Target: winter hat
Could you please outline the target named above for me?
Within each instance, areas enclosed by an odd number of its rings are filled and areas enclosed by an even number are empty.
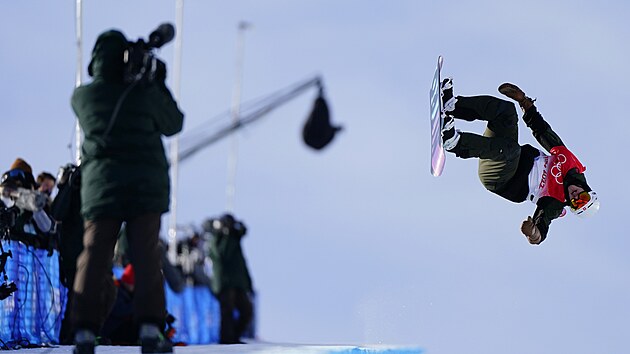
[[[10,168],[10,170],[17,169],[19,169],[31,175],[32,175],[32,169],[30,165],[24,160],[21,158],[17,158],[13,163]]]
[[[1,180],[2,185],[9,186],[17,187],[30,188],[34,187],[36,184],[35,180],[32,174],[32,169],[30,165],[21,158],[17,158],[11,166],[9,170],[2,175]]]

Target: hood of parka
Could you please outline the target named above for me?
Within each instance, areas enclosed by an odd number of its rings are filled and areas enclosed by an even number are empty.
[[[128,42],[123,33],[117,30],[110,30],[103,33],[98,37],[92,52],[92,56],[91,61],[88,67],[88,71],[89,75],[95,78],[101,78],[110,82],[123,82],[124,61],[123,60],[125,51],[128,47]]]

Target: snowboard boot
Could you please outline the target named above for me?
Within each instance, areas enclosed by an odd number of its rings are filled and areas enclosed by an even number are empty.
[[[448,77],[443,80],[440,86],[442,105],[443,111],[446,112],[453,111],[455,108],[455,103],[457,102],[457,98],[453,94],[453,82],[452,78]]]
[[[443,146],[445,150],[450,151],[455,148],[459,140],[460,136],[454,125],[454,116],[447,113],[454,110],[457,99],[453,94],[453,79],[449,77],[443,80],[440,86],[442,105],[443,112],[441,112],[443,120],[442,123],[441,131]]]
[[[498,87],[498,91],[504,95],[518,102],[521,109],[525,112],[533,106],[534,106],[535,99],[532,99],[525,94],[519,87],[513,84],[509,83],[503,83]]]
[[[444,149],[448,151],[452,151],[455,147],[459,141],[460,136],[459,131],[455,130],[454,119],[453,115],[443,114],[443,123],[441,131],[443,145]]]

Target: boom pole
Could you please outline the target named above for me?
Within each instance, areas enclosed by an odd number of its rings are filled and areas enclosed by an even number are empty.
[[[280,95],[276,94],[270,95],[273,96],[279,95],[274,100],[246,115],[241,115],[239,120],[221,128],[197,144],[189,148],[182,150],[179,155],[179,163],[183,162],[193,156],[198,152],[238,130],[258,120],[282,105],[296,97],[311,87],[316,85],[321,91],[322,85],[321,77],[317,76],[300,83],[290,89],[290,91]]]

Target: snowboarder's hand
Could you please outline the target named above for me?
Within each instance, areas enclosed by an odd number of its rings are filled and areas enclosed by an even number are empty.
[[[539,230],[534,223],[533,218],[529,217],[524,221],[521,226],[521,231],[527,238],[530,244],[540,244],[542,240],[542,236]]]

